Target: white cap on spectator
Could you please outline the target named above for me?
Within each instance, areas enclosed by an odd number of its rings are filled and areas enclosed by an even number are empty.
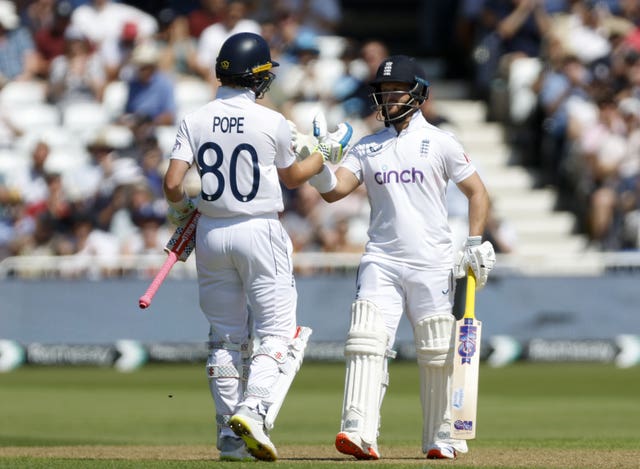
[[[160,53],[158,48],[156,44],[151,41],[146,41],[136,46],[132,53],[131,62],[137,65],[156,65],[160,57]]]
[[[13,2],[6,0],[0,0],[0,24],[4,29],[9,30],[15,29],[19,24],[20,20],[16,12],[15,5]]]

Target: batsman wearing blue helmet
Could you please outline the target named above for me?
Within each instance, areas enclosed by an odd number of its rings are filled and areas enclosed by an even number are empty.
[[[428,123],[419,109],[429,95],[429,84],[422,69],[414,58],[397,54],[382,61],[371,85],[379,119],[385,122],[385,128],[360,140],[350,148],[335,173],[327,166],[311,181],[327,202],[334,202],[350,194],[361,184],[365,184],[371,208],[368,242],[358,270],[355,300],[351,308],[351,322],[345,347],[346,373],[341,427],[335,441],[337,450],[360,459],[380,459],[380,453],[377,442],[380,424],[380,409],[389,380],[387,368],[388,359],[394,356],[393,346],[400,319],[405,314],[412,325],[420,374],[420,392],[423,416],[422,450],[430,459],[452,459],[468,450],[466,441],[451,438],[450,389],[453,360],[455,318],[452,313],[456,277],[463,277],[469,268],[473,268],[479,289],[483,287],[495,262],[494,246],[481,238],[489,211],[489,198],[484,184],[463,148],[453,135]],[[453,181],[467,198],[469,210],[468,237],[461,253],[455,253],[447,215],[446,188],[449,180]]]
[[[180,125],[164,181],[164,192],[169,205],[168,219],[177,225],[184,224],[196,208],[201,214],[197,224],[195,250],[201,308],[210,325],[209,340],[210,352],[206,367],[210,390],[215,404],[217,427],[217,446],[222,460],[276,460],[277,451],[269,436],[290,385],[301,364],[310,329],[296,324],[297,291],[293,273],[292,244],[277,215],[283,207],[280,181],[289,188],[297,187],[319,172],[325,160],[338,163],[351,134],[349,126],[342,123],[339,136],[334,133],[312,140],[312,148],[303,161],[298,161],[294,153],[291,127],[283,115],[255,102],[266,93],[275,78],[273,68],[279,65],[271,59],[269,45],[260,35],[246,32],[230,36],[222,46],[216,62],[216,74],[221,84],[214,100],[185,116]],[[201,181],[201,190],[194,201],[184,193],[185,176],[192,165],[196,165]],[[258,346],[253,351],[254,335]]]

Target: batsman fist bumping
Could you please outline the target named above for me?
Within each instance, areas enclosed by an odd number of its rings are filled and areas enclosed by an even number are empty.
[[[277,452],[268,435],[294,376],[300,367],[310,330],[296,326],[297,293],[292,270],[292,243],[279,221],[278,212],[283,210],[280,181],[289,188],[296,188],[323,169],[323,154],[315,151],[302,161],[297,161],[293,151],[291,130],[283,115],[256,103],[267,91],[275,76],[271,69],[279,64],[271,60],[269,48],[263,37],[250,33],[239,33],[228,38],[222,46],[216,62],[216,73],[221,85],[214,100],[184,117],[180,125],[164,181],[164,192],[169,204],[179,205],[185,200],[183,182],[189,166],[196,164],[201,180],[201,191],[196,201],[200,216],[197,227],[195,252],[198,277],[200,306],[210,325],[210,353],[206,367],[217,419],[217,445],[222,460],[262,459],[275,461]],[[250,350],[252,330],[259,342],[256,350]]]
[[[327,202],[334,202],[348,195],[361,184],[365,184],[371,208],[369,239],[358,270],[357,288],[345,350],[346,374],[341,424],[335,443],[337,450],[360,459],[378,459],[380,455],[377,440],[380,422],[380,409],[387,385],[387,360],[394,355],[392,349],[399,323],[404,313],[412,325],[420,374],[420,392],[423,414],[422,450],[428,458],[455,458],[456,454],[467,451],[466,441],[451,438],[450,387],[452,371],[455,321],[452,312],[454,293],[454,259],[452,234],[448,224],[445,191],[449,180],[453,180],[469,200],[469,237],[483,234],[489,207],[489,199],[484,184],[461,146],[453,136],[428,123],[420,111],[420,106],[428,97],[429,85],[421,68],[414,59],[402,55],[389,57],[379,67],[371,86],[379,117],[386,124],[383,130],[365,137],[350,148],[334,175],[327,166],[314,180],[315,186]],[[486,275],[494,264],[487,262],[483,264]]]

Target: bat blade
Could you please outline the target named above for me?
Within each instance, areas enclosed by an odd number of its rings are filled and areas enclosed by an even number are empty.
[[[195,232],[197,227],[197,223],[201,213],[195,210],[186,223],[176,228],[174,233],[164,248],[167,253],[172,252],[176,254],[178,260],[184,262],[195,248]]]
[[[153,298],[173,266],[178,261],[184,262],[195,248],[195,234],[200,213],[195,210],[191,216],[184,225],[177,227],[174,233],[166,245],[164,249],[167,253],[168,257],[150,284],[146,292],[139,298],[138,303],[140,309],[145,309],[149,307]]]
[[[471,270],[467,276],[465,308],[465,314],[456,324],[454,358],[451,392],[451,420],[452,424],[451,433],[452,438],[459,439],[474,439],[476,435],[477,419],[477,406],[479,374],[480,351],[482,327],[482,322],[475,318],[475,294],[476,282]]]

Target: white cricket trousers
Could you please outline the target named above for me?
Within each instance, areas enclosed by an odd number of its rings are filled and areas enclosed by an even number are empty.
[[[200,306],[211,326],[214,334],[220,340],[238,343],[245,342],[249,334],[249,311],[251,311],[254,330],[257,337],[276,336],[290,339],[295,335],[297,296],[292,263],[292,243],[276,214],[256,217],[212,218],[202,215],[199,220],[196,236],[196,264],[198,273]]]

